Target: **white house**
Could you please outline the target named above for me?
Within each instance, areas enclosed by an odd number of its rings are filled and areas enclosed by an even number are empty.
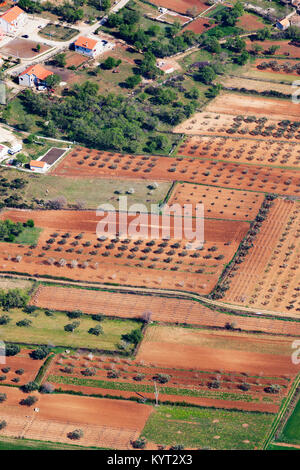
[[[74,47],[76,52],[92,58],[94,58],[98,55],[112,48],[113,48],[114,44],[107,41],[103,39],[99,41],[95,39],[89,38],[82,36],[80,36],[74,43]]]
[[[35,172],[44,173],[48,170],[49,166],[46,162],[41,161],[37,160],[31,160],[30,163],[30,169]]]
[[[27,16],[25,12],[20,8],[18,6],[14,6],[8,10],[2,15],[0,17],[0,29],[5,33],[9,33],[13,34],[15,33],[26,24],[27,20]]]
[[[45,81],[48,76],[53,75],[53,72],[50,71],[46,69],[41,65],[40,64],[36,64],[27,68],[26,70],[19,75],[19,84],[23,86],[29,87],[33,87],[35,86],[37,87],[45,84]]]
[[[8,147],[4,146],[5,145],[0,144],[0,161],[4,159],[7,156],[8,152]]]

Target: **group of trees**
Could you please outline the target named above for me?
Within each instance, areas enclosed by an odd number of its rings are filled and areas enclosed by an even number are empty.
[[[5,310],[8,310],[12,308],[23,308],[27,303],[29,299],[29,297],[27,293],[20,289],[16,288],[14,289],[10,289],[6,291],[2,290],[0,290],[0,303],[1,307]]]
[[[164,30],[157,25],[152,25],[146,31],[140,27],[140,23],[141,13],[128,7],[121,10],[119,13],[110,15],[106,25],[111,28],[116,30],[116,35],[135,47],[138,51],[145,52],[151,52],[157,57],[165,57],[187,49],[191,45],[196,44],[200,36],[191,31],[186,31],[179,35],[181,28],[181,24],[177,23],[167,27]]]
[[[17,236],[21,234],[26,227],[34,227],[34,223],[31,219],[24,223],[23,224],[19,222],[16,223],[10,220],[11,219],[7,219],[3,221],[0,221],[0,241],[14,242]]]
[[[151,141],[156,127],[160,120],[174,125],[187,118],[195,111],[195,103],[187,104],[178,100],[177,93],[171,92],[161,85],[158,91],[152,102],[146,101],[138,101],[138,96],[129,100],[121,95],[109,94],[105,96],[98,95],[98,84],[90,82],[86,82],[81,85],[75,85],[70,93],[62,100],[50,100],[46,95],[38,95],[27,89],[22,98],[24,105],[29,113],[36,114],[48,122],[47,128],[54,138],[59,129],[64,129],[64,132],[70,140],[83,143],[88,146],[95,148],[119,150],[134,152],[138,151],[140,143],[145,137],[145,133],[151,133]],[[168,139],[164,136],[156,136],[158,146],[170,145]]]

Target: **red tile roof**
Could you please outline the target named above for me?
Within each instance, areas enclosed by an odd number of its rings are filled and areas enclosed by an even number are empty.
[[[96,45],[97,45],[97,41],[93,39],[81,36],[74,42],[75,46],[82,47],[91,50],[93,50]]]
[[[24,11],[20,8],[18,6],[14,6],[8,10],[2,15],[1,14],[1,19],[3,19],[8,23],[10,24],[20,16],[20,14],[24,13]]]
[[[30,163],[30,167],[34,167],[43,168],[46,164],[45,162],[41,161],[31,160]]]
[[[25,71],[20,74],[20,76],[27,74],[31,75],[32,74],[36,76],[39,80],[45,80],[48,76],[53,75],[53,72],[49,71],[39,64],[37,64],[27,68]]]

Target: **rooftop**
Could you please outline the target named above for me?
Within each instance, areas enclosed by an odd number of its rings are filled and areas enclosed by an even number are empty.
[[[27,74],[31,75],[32,74],[36,76],[39,80],[45,80],[48,76],[53,75],[53,72],[49,71],[39,64],[37,64],[27,68],[27,69],[20,74],[20,76]]]
[[[14,6],[5,12],[1,17],[3,19],[8,23],[12,23],[15,19],[16,20],[20,15],[21,14],[25,12],[20,8],[18,6]]]
[[[97,41],[93,39],[81,36],[74,42],[75,46],[81,47],[92,50],[97,45]]]

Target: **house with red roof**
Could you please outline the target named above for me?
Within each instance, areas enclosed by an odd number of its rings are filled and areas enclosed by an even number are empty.
[[[27,16],[25,12],[20,8],[18,6],[14,6],[3,13],[0,17],[0,29],[5,33],[11,33],[11,34],[15,33],[22,27],[26,24],[27,20]]]
[[[45,85],[45,81],[48,76],[53,75],[53,72],[50,71],[45,68],[41,65],[37,64],[29,67],[19,75],[19,84],[23,86],[29,87],[40,86]]]
[[[114,44],[107,41],[103,39],[99,41],[98,40],[82,36],[80,36],[74,43],[74,48],[76,52],[92,58],[93,58],[109,49],[113,48]]]

